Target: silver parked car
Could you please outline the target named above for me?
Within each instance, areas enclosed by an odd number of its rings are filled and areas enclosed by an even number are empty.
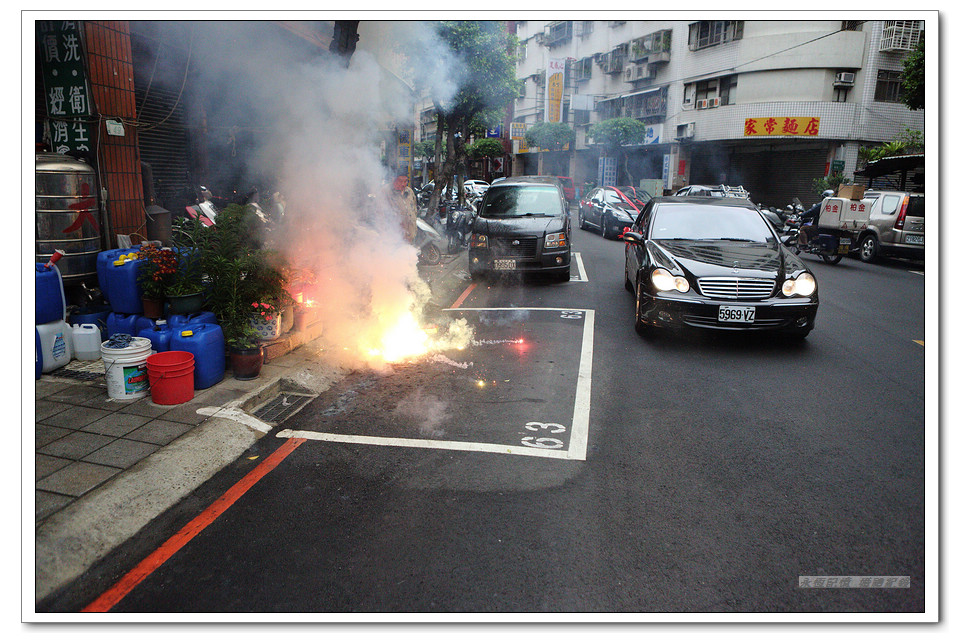
[[[924,220],[925,200],[923,194],[891,191],[875,191],[871,190],[864,193],[863,201],[870,202],[870,213],[866,231],[861,234],[859,248],[859,257],[862,261],[871,262],[881,255],[893,255],[920,259],[924,259]]]

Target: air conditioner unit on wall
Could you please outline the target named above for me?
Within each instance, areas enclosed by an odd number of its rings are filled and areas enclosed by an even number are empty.
[[[721,104],[721,100],[718,96],[714,98],[708,99],[709,105],[711,107],[719,107]]]
[[[854,84],[855,78],[855,72],[840,72],[836,74],[834,85],[837,86],[849,86]]]
[[[624,67],[623,76],[624,81],[631,82],[639,79],[640,66],[636,64],[629,64]]]
[[[695,132],[695,123],[688,123],[684,124],[677,125],[677,139],[693,139]]]
[[[707,99],[700,99],[702,100],[697,100],[696,104],[696,108],[699,109],[707,109],[709,106],[709,102],[711,102]]]

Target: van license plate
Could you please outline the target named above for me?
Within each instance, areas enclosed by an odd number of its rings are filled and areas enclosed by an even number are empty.
[[[924,245],[924,235],[906,234],[905,237],[905,243],[921,245]]]
[[[516,270],[516,260],[508,260],[494,259],[494,270]]]
[[[719,306],[718,321],[721,322],[748,323],[753,323],[755,318],[755,307],[725,306]]]

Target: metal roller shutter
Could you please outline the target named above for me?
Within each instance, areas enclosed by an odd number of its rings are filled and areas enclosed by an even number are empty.
[[[185,123],[186,103],[189,92],[189,78],[185,78],[186,61],[184,51],[131,29],[131,39],[138,124],[139,148],[141,160],[152,167],[157,200],[170,211],[179,211],[186,203],[187,194],[191,188],[189,177],[189,135]],[[143,23],[131,23],[135,27]]]

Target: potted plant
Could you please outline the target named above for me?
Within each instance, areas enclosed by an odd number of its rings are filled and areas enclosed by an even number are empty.
[[[258,378],[264,361],[263,348],[260,346],[256,330],[245,320],[238,316],[224,321],[221,325],[225,336],[233,378],[240,380],[248,380]]]
[[[170,278],[165,290],[166,296],[169,303],[169,313],[174,314],[188,314],[198,312],[203,308],[204,298],[202,272],[202,266],[196,249],[190,249],[177,246],[175,253],[178,268]]]
[[[281,333],[281,313],[277,306],[269,301],[257,301],[251,303],[250,324],[257,334],[258,337],[265,340],[270,340],[278,338]]]
[[[139,260],[137,280],[141,290],[144,315],[149,318],[156,319],[161,316],[165,291],[167,284],[177,272],[177,258],[174,252],[168,248],[161,248],[151,244],[142,246],[138,254]]]

